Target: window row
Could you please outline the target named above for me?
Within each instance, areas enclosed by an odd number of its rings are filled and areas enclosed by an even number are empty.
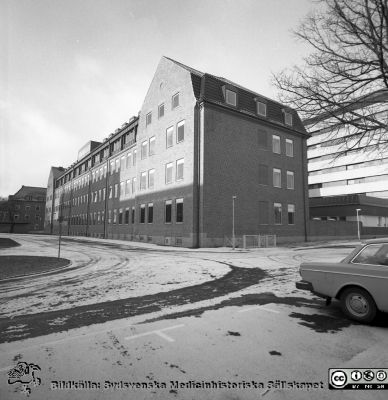
[[[179,106],[180,102],[179,92],[173,95],[171,99],[171,110],[173,110],[177,107]],[[165,114],[165,103],[161,103],[158,107],[158,119],[161,119]],[[150,125],[152,122],[152,111],[146,114],[146,126]]]
[[[164,222],[168,224],[173,222],[173,220],[177,223],[183,223],[183,215],[184,217],[183,209],[184,199],[182,198],[173,200],[166,200],[164,206]],[[108,224],[127,224],[131,223],[134,224],[136,219],[136,207],[128,208],[123,208],[108,210],[108,216],[107,220]],[[70,217],[70,221],[72,225],[84,225],[88,223],[92,225],[105,223],[105,211],[89,213],[89,223],[87,220],[87,214],[83,214]],[[140,204],[138,207],[138,222],[142,224],[145,223],[154,223],[154,203],[149,203],[147,204]]]
[[[233,90],[224,86],[223,91],[226,104],[230,105],[237,108],[238,98],[237,90]],[[255,98],[256,106],[256,112],[258,115],[266,117],[267,115],[267,100],[260,98]],[[292,126],[293,124],[293,115],[291,111],[286,109],[282,109],[283,118],[283,122],[285,125]]]
[[[287,208],[286,221],[284,221],[283,212],[283,207],[281,203],[273,203],[272,208],[272,213],[270,212],[269,207],[269,201],[259,201],[259,224],[266,225],[270,224],[270,218],[271,214],[275,225],[280,225],[286,223],[289,225],[295,225],[295,204],[287,204]]]
[[[25,205],[25,207],[24,205],[25,211],[30,211],[31,206],[29,205]],[[15,204],[15,210],[19,210],[21,209],[21,205],[19,204]],[[38,205],[34,206],[36,207],[33,206],[33,209],[34,207],[37,212],[38,211],[40,210],[40,206]]]
[[[272,135],[272,149],[273,153],[280,154],[281,154],[281,140],[280,136],[276,135]],[[291,157],[295,156],[294,155],[294,145],[293,140],[289,139],[285,139],[285,152],[286,156]]]
[[[13,219],[15,221],[21,220],[20,219],[20,215],[18,214],[14,214]],[[41,216],[37,214],[35,216],[35,221],[39,221],[41,218]],[[30,220],[30,215],[26,214],[24,217],[25,220],[28,221]]]
[[[258,183],[262,185],[269,185],[269,169],[267,165],[259,164],[259,170],[258,177],[259,175]],[[272,182],[273,186],[278,188],[282,188],[282,170],[277,168],[272,168]],[[287,169],[286,174],[286,188],[292,190],[295,188],[295,184],[294,173],[293,171],[288,171]]]

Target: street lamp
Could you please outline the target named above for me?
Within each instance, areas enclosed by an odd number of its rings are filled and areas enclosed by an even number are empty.
[[[232,196],[232,241],[233,251],[235,248],[235,201],[237,197],[238,196]]]
[[[58,219],[59,225],[59,234],[58,251],[58,258],[60,258],[61,241],[62,229],[62,223],[64,219],[63,215],[62,217],[61,215]]]
[[[359,218],[359,212],[362,210],[358,208],[356,209],[357,219],[357,224],[358,238],[359,242],[360,240],[360,228],[359,221],[360,223]]]

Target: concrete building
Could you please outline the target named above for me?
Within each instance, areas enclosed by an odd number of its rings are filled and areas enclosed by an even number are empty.
[[[303,122],[311,135],[307,142],[309,196],[310,200],[310,216],[314,219],[352,221],[357,221],[356,209],[359,209],[359,217],[365,227],[383,227],[387,216],[388,196],[388,157],[385,150],[380,146],[375,146],[377,139],[383,139],[387,132],[373,132],[362,140],[359,134],[355,134],[353,129],[346,125],[335,125],[328,129],[328,118],[317,117]],[[388,91],[381,90],[363,98],[350,109],[358,115],[373,115],[379,118],[386,118],[388,95]],[[382,201],[372,199],[368,197],[387,199]],[[335,209],[326,206],[336,204]],[[372,137],[375,133],[377,138]]]
[[[45,210],[46,188],[25,186],[23,185],[15,194],[8,197],[8,200],[0,202],[0,232],[21,233],[35,233],[43,230],[44,226]]]
[[[307,195],[306,140],[308,136],[296,112],[276,102],[225,79],[201,72],[163,56],[158,66],[145,98],[138,117],[134,117],[101,143],[89,148],[80,159],[56,178],[54,196],[47,208],[53,208],[54,233],[58,228],[58,217],[63,216],[63,232],[73,235],[83,235],[151,242],[166,245],[180,245],[188,247],[222,246],[232,234],[232,202],[235,195],[235,235],[240,236],[246,234],[276,234],[280,241],[302,240],[306,238]]]

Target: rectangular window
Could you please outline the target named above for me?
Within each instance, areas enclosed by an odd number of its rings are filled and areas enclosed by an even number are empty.
[[[114,209],[113,212],[113,224],[116,224],[117,222],[117,209]]]
[[[257,131],[258,137],[258,147],[262,149],[267,149],[268,147],[268,132],[262,129],[258,129]]]
[[[132,194],[135,194],[136,192],[136,178],[133,178],[132,181]]]
[[[279,154],[281,153],[281,150],[280,137],[276,135],[272,135],[272,142],[273,152]]]
[[[151,156],[155,154],[155,137],[151,137],[149,140],[149,156]]]
[[[291,204],[288,204],[288,224],[290,225],[294,225],[295,221],[295,205]]]
[[[264,185],[268,185],[268,166],[266,165],[260,164],[259,166],[258,179],[258,183]]]
[[[287,189],[294,189],[294,172],[288,171],[287,172]]]
[[[145,159],[147,157],[148,141],[146,140],[147,141],[143,141],[141,145],[141,159]]]
[[[134,151],[133,149],[133,166],[137,165],[136,164],[137,152],[136,148]]]
[[[180,159],[176,161],[176,180],[183,180],[184,176],[184,159]]]
[[[97,214],[97,223],[100,224],[101,222],[101,215],[99,211]]]
[[[121,167],[120,165],[121,170],[124,170],[125,168],[125,156],[122,156],[120,160],[121,162]]]
[[[134,224],[135,222],[135,207],[132,207],[131,212],[131,223]]]
[[[114,160],[110,161],[110,170],[111,176],[114,172],[114,161],[112,161]],[[92,182],[93,180],[93,175],[92,177]]]
[[[176,222],[178,223],[182,223],[183,221],[183,199],[176,199]]]
[[[165,169],[165,183],[167,184],[172,183],[173,175],[173,162],[166,164]]]
[[[140,186],[140,190],[144,190],[146,189],[147,179],[147,172],[143,172],[141,173]]]
[[[129,208],[126,208],[125,211],[125,224],[129,224]]]
[[[148,171],[148,188],[154,188],[154,183],[155,169],[152,169]]]
[[[273,168],[273,186],[276,187],[281,188],[281,170],[279,169]]]
[[[256,103],[257,105],[257,114],[262,116],[266,116],[267,114],[267,105],[265,103],[257,101]]]
[[[179,93],[176,93],[176,94],[172,96],[172,109],[173,109],[179,106]]]
[[[119,172],[120,168],[120,160],[118,157],[115,161],[115,172]]]
[[[274,203],[274,220],[275,224],[282,224],[282,205],[279,203]]]
[[[119,209],[119,224],[122,224],[123,222],[123,209]]]
[[[236,92],[232,91],[233,90],[226,89],[225,93],[225,97],[226,103],[230,105],[235,106],[237,105],[237,96]]]
[[[109,199],[111,199],[113,194],[112,186],[109,186]]]
[[[102,201],[102,191],[101,188],[98,192],[98,201]]]
[[[126,179],[125,188],[125,196],[128,196],[130,193],[130,186],[131,182],[129,178],[127,181]]]
[[[259,201],[259,224],[266,225],[268,225],[269,221],[269,205],[268,201]]]
[[[149,203],[148,206],[148,221],[146,222],[150,223],[153,223],[153,203]]]
[[[164,103],[160,105],[159,104],[158,111],[158,117],[159,119],[163,117],[164,115]]]
[[[140,205],[140,223],[145,223],[145,204],[141,204],[143,205]]]
[[[172,200],[167,200],[165,203],[165,223],[171,223],[172,221]]]
[[[104,202],[106,198],[106,188],[103,188],[102,192],[103,200]],[[85,203],[85,199],[84,197],[84,201]]]
[[[126,167],[127,169],[131,166],[132,162],[132,152],[129,152],[127,155],[126,163]]]
[[[284,111],[284,121],[286,125],[291,126],[293,125],[293,117],[291,113],[286,111]]]
[[[118,198],[119,194],[119,188],[118,184],[115,184],[114,187],[114,197],[117,198]]]
[[[166,131],[166,148],[173,146],[173,127],[169,127]]]
[[[146,126],[150,125],[152,121],[152,112],[148,112],[150,113],[146,114]]]
[[[286,139],[286,156],[291,157],[295,156],[294,155],[294,151],[293,140],[287,139]]]
[[[182,142],[184,139],[184,133],[185,125],[185,121],[180,121],[177,125],[177,131],[176,136],[177,134],[177,143]]]

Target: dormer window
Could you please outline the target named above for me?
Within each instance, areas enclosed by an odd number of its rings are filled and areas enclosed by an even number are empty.
[[[290,111],[284,110],[283,109],[284,118],[284,122],[286,125],[291,126],[293,125],[293,117]]]
[[[267,104],[261,101],[256,100],[256,102],[257,114],[263,116],[267,116]]]
[[[237,96],[236,92],[229,89],[226,89],[225,92],[225,99],[226,103],[230,105],[235,106],[237,105]]]

